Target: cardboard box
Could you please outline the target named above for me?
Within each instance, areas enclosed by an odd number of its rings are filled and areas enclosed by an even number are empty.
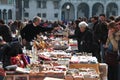
[[[35,75],[29,75],[29,80],[43,80],[45,78],[43,76]]]
[[[101,80],[98,78],[85,78],[82,80]]]
[[[74,80],[82,80],[84,79],[78,76],[76,76],[75,75]]]
[[[64,73],[60,72],[62,73],[57,72],[59,73],[55,73],[54,76],[56,78],[64,78]]]
[[[74,63],[70,63],[69,68],[77,68],[75,69],[84,68],[91,68],[95,69],[98,74],[100,74],[99,69],[99,64],[86,64]]]
[[[7,75],[6,77],[5,75],[5,80],[14,80],[14,75]]]
[[[53,72],[48,72],[48,74],[47,72],[45,76],[48,77],[54,77],[55,75],[55,73]]]
[[[42,80],[63,80],[65,79],[54,78],[50,77],[46,77]]]
[[[14,75],[14,79],[12,80],[29,80],[29,75]]]
[[[73,76],[65,76],[65,80],[74,80]]]

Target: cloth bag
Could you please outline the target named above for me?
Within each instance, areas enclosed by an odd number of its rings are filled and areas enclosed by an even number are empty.
[[[4,69],[2,68],[0,68],[0,76],[6,76],[6,73]]]
[[[117,51],[113,51],[113,46],[110,42],[109,45],[105,52],[105,55],[106,63],[111,66],[116,66],[118,62],[118,52]]]
[[[120,61],[120,39],[118,42],[118,61]]]

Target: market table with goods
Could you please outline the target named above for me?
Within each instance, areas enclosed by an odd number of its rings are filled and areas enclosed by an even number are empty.
[[[6,67],[7,71],[6,72],[5,80],[105,80],[107,77],[107,65],[104,63],[98,63],[97,58],[93,56],[92,57],[92,53],[88,53],[84,52],[83,53],[79,53],[76,51],[77,47],[77,41],[72,39],[68,39],[63,37],[53,38],[54,37],[49,38],[45,37],[39,37],[38,35],[37,39],[31,42],[32,48],[32,50],[27,50],[25,46],[23,49],[23,53],[25,53],[21,55],[21,54],[15,57],[16,58],[18,59],[19,63],[20,64],[14,64]],[[27,64],[26,65],[25,61],[21,60],[21,56],[22,56],[24,55],[25,58],[27,62]]]

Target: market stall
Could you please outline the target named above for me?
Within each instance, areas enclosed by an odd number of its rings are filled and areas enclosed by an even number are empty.
[[[21,57],[24,57],[24,61],[21,60],[20,55],[16,56],[14,60],[13,58],[13,61],[17,59],[20,64],[15,64],[8,66],[7,65],[7,69],[5,79],[8,80],[51,80],[49,79],[56,80],[94,80],[106,80],[101,78],[101,74],[105,79],[107,75],[107,65],[105,64],[98,63],[97,59],[94,57],[93,57],[91,53],[78,53],[73,51],[77,49],[77,42],[74,40],[69,40],[65,38],[62,35],[62,38],[52,38],[42,37],[42,38],[38,36],[38,38],[32,42],[31,41],[32,50],[26,50],[25,46],[23,49],[24,54],[25,55]],[[19,65],[22,64],[25,63],[24,66]],[[72,53],[74,52],[75,54]],[[73,48],[74,46],[74,50]],[[104,71],[106,72],[103,72]]]

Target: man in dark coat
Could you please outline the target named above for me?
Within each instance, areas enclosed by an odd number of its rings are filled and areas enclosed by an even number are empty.
[[[95,41],[100,45],[101,56],[102,54],[101,59],[102,60],[100,61],[105,62],[105,58],[104,47],[103,46],[105,45],[108,35],[108,30],[105,18],[105,14],[100,14],[98,22],[94,25],[93,29],[94,37]]]
[[[97,35],[96,28],[97,30],[98,20],[98,16],[94,16],[91,18],[91,22],[93,23],[93,30],[92,28],[93,34],[94,44],[96,44],[96,46],[94,46],[94,51],[93,49],[94,53],[94,54],[97,58],[100,63],[101,61],[100,48],[100,43],[98,37],[97,39],[98,36]]]
[[[30,48],[30,42],[35,39],[33,38],[36,38],[37,34],[38,36],[40,32],[50,31],[54,29],[52,28],[48,28],[42,27],[40,26],[41,20],[41,18],[37,16],[33,18],[33,22],[29,24],[28,24],[22,29],[20,33],[22,38],[22,41],[23,45],[28,46],[29,50]]]

